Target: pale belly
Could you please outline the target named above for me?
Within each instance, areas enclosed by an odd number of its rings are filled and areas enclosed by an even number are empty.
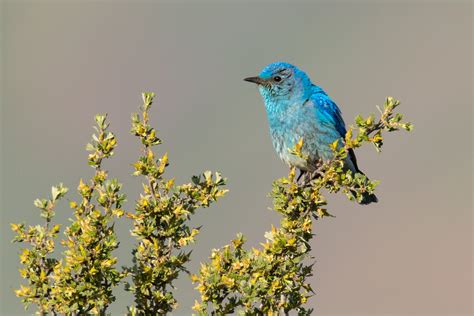
[[[295,167],[302,170],[307,171],[313,171],[316,167],[316,163],[320,158],[316,150],[307,150],[312,141],[308,139],[302,143],[304,143],[302,150],[303,155],[309,159],[304,159],[291,153],[295,145],[301,137],[299,134],[283,133],[278,133],[272,132],[272,141],[274,148],[281,160],[291,167]]]

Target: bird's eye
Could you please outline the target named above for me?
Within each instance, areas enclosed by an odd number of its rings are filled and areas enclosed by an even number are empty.
[[[283,79],[279,76],[276,76],[272,79],[276,82],[279,82]]]

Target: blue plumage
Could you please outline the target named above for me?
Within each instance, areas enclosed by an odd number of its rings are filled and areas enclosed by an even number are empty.
[[[263,97],[269,123],[271,139],[274,147],[280,158],[290,166],[294,166],[303,171],[313,171],[319,160],[327,161],[334,156],[329,146],[336,140],[340,140],[338,144],[342,144],[347,130],[339,108],[319,86],[314,85],[306,74],[295,66],[282,62],[276,62],[265,67],[257,77],[246,78],[245,80],[258,84],[260,93]],[[351,150],[345,162],[345,167],[356,173],[362,173],[358,168],[355,153]],[[302,152],[308,157],[307,161],[290,153],[290,151],[302,137],[304,142]],[[361,200],[362,205],[377,201],[375,195],[367,195]]]

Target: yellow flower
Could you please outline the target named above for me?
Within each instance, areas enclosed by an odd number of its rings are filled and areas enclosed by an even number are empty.
[[[191,281],[194,283],[198,282],[200,280],[199,276],[195,275],[197,274],[192,274],[191,277]]]
[[[20,285],[20,289],[16,290],[15,289],[15,293],[18,297],[27,296],[30,294],[31,290],[31,288],[23,286],[24,285]]]
[[[241,262],[239,261],[232,264],[233,269],[238,270],[240,270],[243,266],[244,268],[244,264]]]
[[[296,241],[296,238],[292,237],[294,238],[291,238],[287,241],[286,246],[290,246],[290,247],[294,245],[295,245]]]
[[[196,311],[200,311],[202,307],[201,308],[201,304],[196,300],[195,301],[194,306],[191,308]]]
[[[222,280],[222,283],[229,287],[233,287],[235,285],[235,281],[234,279],[229,277],[225,275],[224,275],[221,280]]]

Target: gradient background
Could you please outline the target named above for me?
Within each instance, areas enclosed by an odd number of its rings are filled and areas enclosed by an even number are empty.
[[[266,196],[274,179],[286,174],[287,169],[276,157],[270,142],[264,107],[255,87],[241,79],[258,73],[265,64],[282,59],[299,65],[336,100],[349,123],[357,113],[368,114],[390,94],[402,100],[400,111],[415,124],[415,132],[387,135],[385,151],[380,155],[369,147],[357,151],[360,167],[372,178],[381,180],[378,204],[365,207],[352,204],[342,196],[330,196],[330,211],[338,216],[315,223],[314,255],[317,259],[312,283],[318,294],[310,301],[317,315],[471,315],[472,309],[472,77],[472,5],[469,1],[421,2],[256,2],[139,2],[3,1],[1,10],[2,100],[1,277],[1,315],[24,315],[23,307],[12,291],[21,281],[17,272],[19,244],[11,245],[10,221],[36,224],[40,219],[31,201],[49,194],[50,186],[62,181],[72,190],[71,199],[80,177],[90,177],[92,170],[86,163],[85,145],[90,139],[94,113],[108,112],[119,142],[115,157],[104,166],[125,185],[130,207],[140,191],[139,180],[130,175],[140,145],[129,133],[129,116],[140,103],[140,91],[151,90],[157,92],[157,101],[152,109],[152,120],[165,144],[158,149],[169,152],[171,163],[168,176],[174,175],[180,183],[188,180],[190,175],[209,169],[220,170],[229,180],[230,193],[213,208],[198,212],[192,223],[204,226],[194,249],[191,271],[196,272],[199,262],[207,259],[211,248],[221,247],[241,231],[249,238],[249,245],[258,245],[271,224],[278,224],[279,217],[266,209],[272,204]],[[188,315],[197,293],[185,275],[177,284],[177,296],[181,306],[174,315]],[[116,225],[122,245],[117,254],[121,264],[128,264],[133,240],[128,234],[130,223],[125,219]],[[123,314],[132,297],[117,287],[118,302],[110,308],[113,315]],[[57,221],[66,223],[71,213],[65,202],[58,210]]]

